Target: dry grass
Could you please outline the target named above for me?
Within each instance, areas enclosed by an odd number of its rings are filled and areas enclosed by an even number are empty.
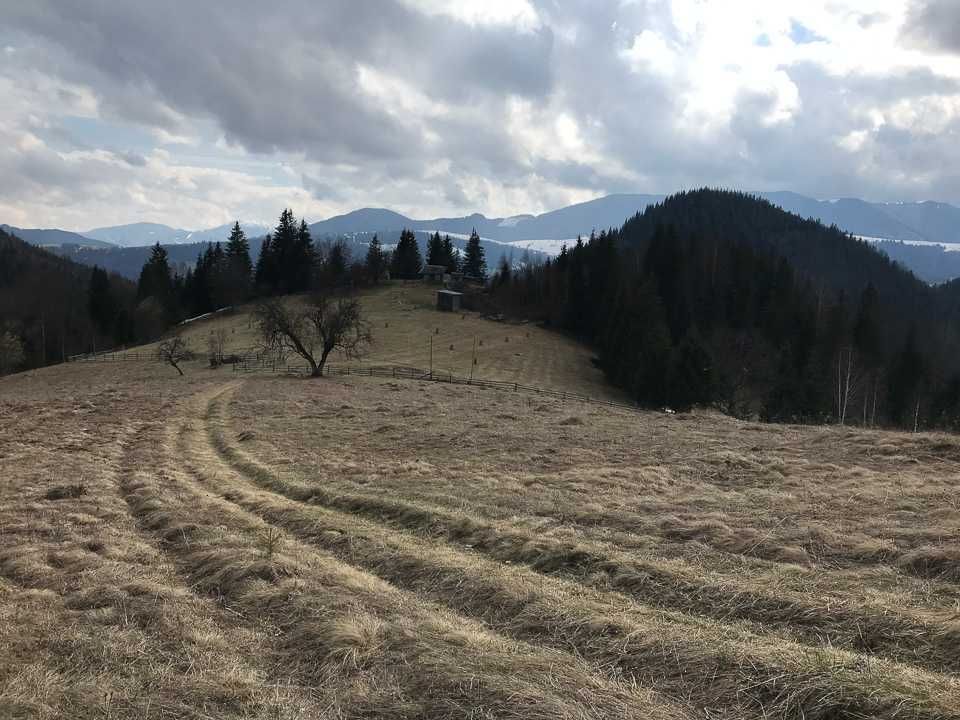
[[[325,380],[243,376],[191,366],[182,380],[146,363],[72,365],[0,380],[0,717],[5,718],[786,718],[960,718],[960,504],[956,500],[960,444],[952,437],[744,424],[709,413],[687,416],[642,414],[474,388],[360,378]],[[576,376],[589,359],[582,350],[565,364],[526,369],[525,381],[545,385]],[[395,302],[389,288],[372,302]],[[452,322],[501,325],[457,316]],[[397,335],[392,360],[404,360]]]
[[[580,392],[593,397],[622,400],[621,394],[606,384],[601,371],[591,363],[592,354],[587,348],[564,336],[530,324],[511,324],[482,319],[476,312],[446,313],[435,310],[435,286],[411,283],[402,285],[389,285],[362,292],[361,301],[375,341],[361,364],[380,365],[403,365],[425,369],[430,367],[432,342],[434,370],[469,376],[475,348],[477,363],[473,368],[473,377],[530,384],[552,389]],[[212,328],[225,329],[227,338],[226,354],[244,351],[259,344],[255,323],[247,307],[236,313],[188,325],[185,334],[195,349],[203,349]],[[334,353],[331,363],[346,363],[345,359]]]

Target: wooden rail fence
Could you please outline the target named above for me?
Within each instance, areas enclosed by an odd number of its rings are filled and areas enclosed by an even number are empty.
[[[428,381],[528,393],[613,407],[634,411],[639,410],[639,406],[596,398],[572,392],[543,388],[516,382],[478,379],[462,377],[446,371],[433,371],[406,366],[365,366],[333,365],[328,363],[323,370],[323,377],[346,376],[356,376]],[[235,373],[266,372],[296,375],[307,374],[311,371],[306,364],[292,363],[278,359],[261,358],[254,360],[245,360],[232,366]]]
[[[634,411],[639,410],[639,406],[596,398],[572,392],[543,388],[515,382],[462,377],[449,372],[424,369],[405,366],[362,366],[334,365],[327,363],[322,374],[326,377],[343,376],[358,376],[427,381],[519,392],[601,405]],[[266,353],[259,353],[249,349],[236,363],[230,363],[234,373],[266,372],[295,375],[309,374],[310,368],[304,363],[291,362]],[[113,350],[70,356],[69,362],[98,362],[157,361],[156,352],[142,351]]]

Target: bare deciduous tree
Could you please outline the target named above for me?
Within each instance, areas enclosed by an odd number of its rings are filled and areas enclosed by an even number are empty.
[[[334,350],[339,350],[349,357],[360,357],[371,337],[367,324],[363,318],[359,300],[347,297],[333,298],[323,294],[315,294],[308,299],[303,307],[297,309],[290,302],[279,299],[272,299],[262,302],[256,310],[261,335],[265,349],[280,353],[292,352],[301,357],[309,364],[312,377],[321,377],[329,354]]]
[[[181,376],[185,375],[180,367],[180,363],[191,358],[193,354],[186,340],[181,335],[175,335],[159,343],[157,351],[158,359],[172,366]]]
[[[208,350],[211,366],[215,367],[224,363],[224,352],[228,334],[226,328],[218,328],[211,331],[208,340]]]

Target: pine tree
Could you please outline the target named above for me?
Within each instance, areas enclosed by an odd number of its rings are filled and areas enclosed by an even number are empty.
[[[449,273],[458,272],[460,269],[460,259],[459,250],[454,245],[450,235],[445,235],[442,242],[443,250],[442,254],[443,262],[439,263],[445,265]]]
[[[687,335],[676,350],[672,375],[670,379],[669,405],[676,410],[687,410],[694,406],[707,404],[713,398],[714,386],[712,360],[705,347],[692,336]]]
[[[440,236],[439,232],[435,232],[428,240],[427,249],[427,265],[443,266],[447,266],[447,259],[445,255],[443,241]]]
[[[113,335],[116,329],[117,311],[117,300],[113,294],[109,277],[106,271],[95,265],[92,271],[88,293],[88,307],[91,318],[98,332],[102,335],[108,336]]]
[[[348,252],[343,240],[338,239],[330,247],[324,266],[324,274],[326,282],[331,286],[335,287],[343,285],[349,280],[348,275]]]
[[[401,233],[399,242],[393,253],[391,264],[391,274],[396,277],[404,279],[414,279],[418,277],[423,264],[422,259],[415,235],[412,231],[405,229]]]
[[[301,220],[297,233],[293,256],[290,261],[291,265],[290,274],[290,292],[302,292],[308,290],[311,284],[312,269],[316,259],[312,240],[308,225],[305,220]]]
[[[226,294],[229,304],[235,304],[249,298],[253,267],[249,250],[249,244],[245,234],[236,221],[227,242],[225,253],[227,261],[225,272]]]
[[[302,220],[298,225],[291,209],[283,209],[273,235],[265,240],[257,267],[256,284],[264,292],[275,294],[290,294],[306,291],[311,284],[315,261],[313,244],[308,225]]]
[[[911,427],[915,425],[925,378],[925,366],[924,359],[917,345],[916,328],[911,328],[904,345],[893,364],[890,375],[889,406],[890,416],[902,426]]]
[[[259,293],[264,294],[274,294],[279,283],[277,258],[273,241],[272,235],[268,233],[263,240],[254,275],[254,283]]]
[[[383,276],[386,266],[386,260],[378,237],[375,233],[368,247],[365,263],[365,269],[369,282],[375,285],[379,283]]]
[[[465,275],[483,280],[485,280],[487,275],[487,271],[484,248],[482,247],[480,237],[474,228],[467,243],[463,269]]]
[[[495,277],[494,284],[500,286],[507,285],[510,283],[512,274],[512,265],[507,255],[503,254],[500,259]]]
[[[287,294],[293,292],[296,284],[296,277],[299,272],[297,265],[296,251],[298,230],[293,212],[289,209],[283,209],[273,235],[273,248],[276,265],[276,285],[273,290],[280,294]]]
[[[144,265],[139,276],[137,291],[137,302],[153,297],[166,309],[170,310],[174,304],[173,291],[174,285],[169,265],[167,252],[158,242],[153,248],[150,256]]]

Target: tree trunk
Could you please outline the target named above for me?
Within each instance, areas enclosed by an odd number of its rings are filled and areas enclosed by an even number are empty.
[[[181,376],[185,375],[177,363],[171,362],[170,364],[176,369],[180,376]]]
[[[321,353],[321,356],[318,364],[314,365],[313,377],[322,377],[326,362],[331,350],[324,348]]]
[[[918,396],[915,408],[914,428],[913,432],[916,433],[918,432],[919,420],[920,397]]]
[[[853,362],[853,348],[849,346],[848,351],[847,366],[846,373],[842,409],[841,424],[844,424],[846,419],[850,395],[851,389]]]

